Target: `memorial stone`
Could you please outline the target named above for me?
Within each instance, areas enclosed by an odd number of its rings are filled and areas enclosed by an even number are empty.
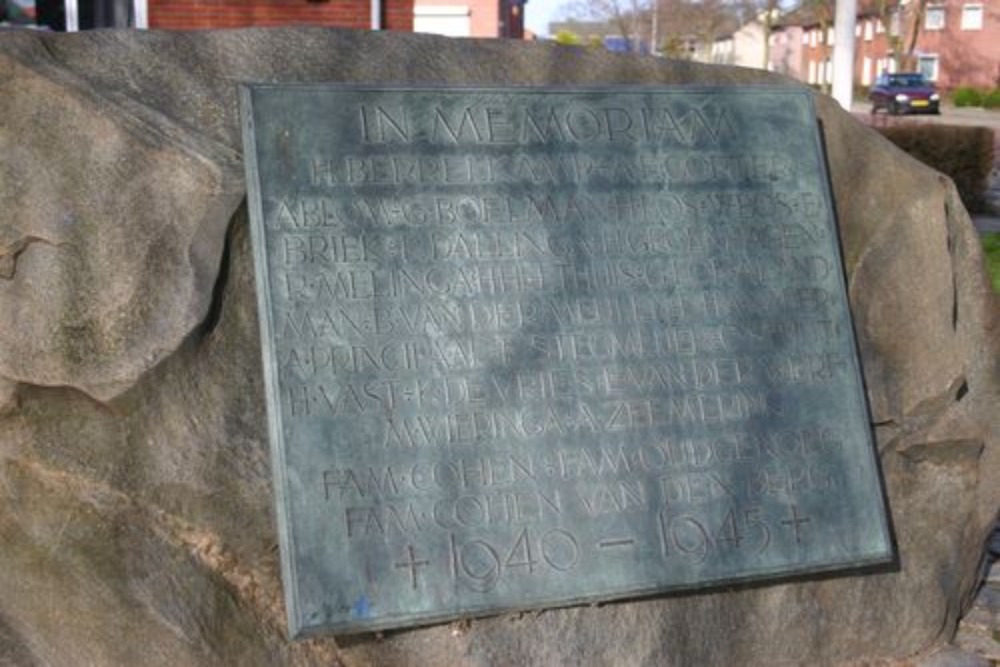
[[[291,634],[375,630],[508,610],[539,608],[873,565],[891,561],[893,554],[847,301],[829,187],[810,94],[800,89],[764,87],[552,89],[254,85],[242,89],[244,130],[284,583]]]

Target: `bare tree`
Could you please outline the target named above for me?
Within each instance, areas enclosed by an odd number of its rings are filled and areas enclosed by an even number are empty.
[[[656,0],[655,12],[651,22],[651,30],[655,31],[657,38],[653,45],[655,49],[669,56],[677,58],[690,58],[694,55],[690,49],[698,43],[709,45],[722,35],[735,29],[738,24],[739,6],[725,0]]]
[[[644,0],[577,0],[570,7],[576,17],[587,19],[605,21],[624,38],[630,50],[635,49],[647,31],[643,30],[643,22],[648,6]]]
[[[763,42],[763,57],[762,68],[767,70],[770,60],[770,43],[775,21],[779,13],[778,4],[778,0],[764,0],[763,7],[759,15],[762,24]]]
[[[914,0],[905,4],[896,0],[879,0],[879,17],[886,31],[886,38],[890,53],[895,65],[896,71],[915,69],[916,63],[913,56],[926,16],[927,0]]]
[[[690,50],[694,43],[711,43],[723,33],[735,29],[745,0],[574,0],[567,6],[569,11],[576,19],[606,22],[609,28],[622,36],[632,50],[643,42],[647,42],[654,53],[661,53],[674,57],[689,58],[693,55]],[[776,5],[779,0],[763,0]]]
[[[760,65],[766,70],[770,61],[770,42],[777,20],[781,13],[779,0],[739,0],[739,12],[741,20],[741,25],[756,23],[760,25],[762,36],[762,51],[763,57]]]
[[[822,50],[821,62],[828,60],[831,56],[830,34],[833,26],[835,9],[834,0],[804,0],[802,7],[809,11],[819,28],[820,34],[819,44]],[[821,90],[825,94],[830,92],[830,85],[825,76],[819,78]]]

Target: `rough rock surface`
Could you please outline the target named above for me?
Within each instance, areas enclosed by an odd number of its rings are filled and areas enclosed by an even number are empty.
[[[980,576],[980,559],[1000,502],[1000,319],[984,278],[978,240],[950,182],[902,154],[824,98],[817,99],[837,202],[853,307],[900,556],[898,571],[490,618],[374,637],[287,642],[277,570],[252,270],[239,155],[236,84],[242,80],[491,83],[789,83],[758,71],[616,56],[587,49],[310,29],[218,33],[94,32],[71,35],[10,34],[0,37],[0,425],[0,664],[23,665],[452,665],[742,665],[890,663],[933,650],[950,640]]]

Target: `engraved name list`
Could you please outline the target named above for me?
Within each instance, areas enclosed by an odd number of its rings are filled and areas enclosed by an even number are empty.
[[[614,598],[756,578],[885,562],[891,551],[845,294],[831,206],[810,98],[798,89],[511,90],[256,86],[244,90],[244,120],[283,569],[292,633],[377,629],[491,612]]]

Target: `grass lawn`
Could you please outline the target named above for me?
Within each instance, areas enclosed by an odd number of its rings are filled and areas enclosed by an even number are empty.
[[[993,288],[996,293],[1000,294],[1000,233],[989,233],[982,236],[983,245],[986,256],[987,267],[991,277]]]

